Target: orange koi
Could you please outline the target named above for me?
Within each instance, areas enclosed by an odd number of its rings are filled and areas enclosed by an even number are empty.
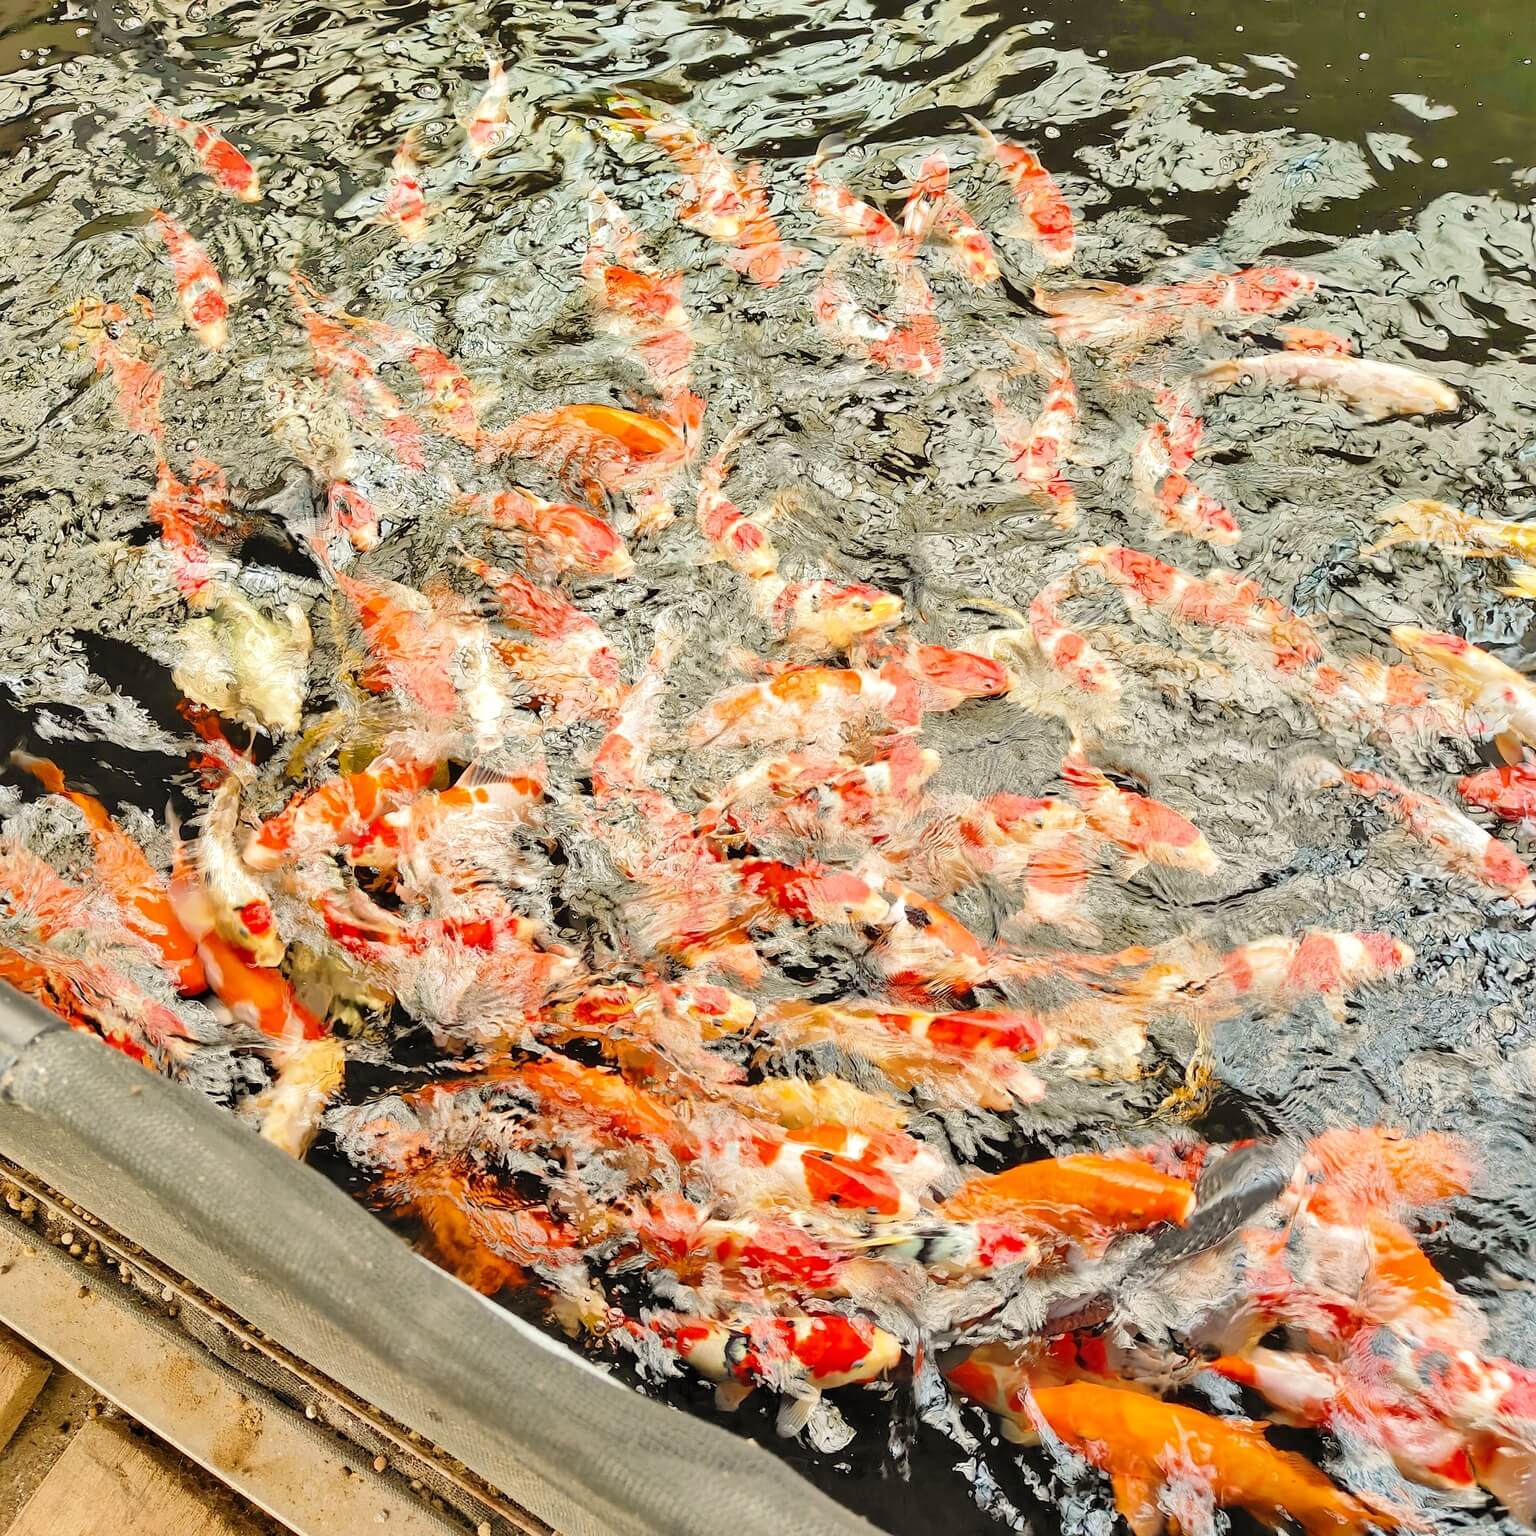
[[[986,945],[943,906],[900,882],[888,881],[883,889],[891,908],[870,957],[898,994],[945,998],[954,993],[966,993],[993,975],[992,954]]]
[[[239,201],[253,203],[261,197],[258,173],[244,155],[211,128],[168,113],[152,104],[145,110],[149,121],[173,131],[191,147],[205,173],[221,188]]]
[[[1373,1210],[1390,1210],[1403,1206],[1423,1207],[1470,1193],[1476,1169],[1471,1151],[1464,1139],[1443,1131],[1411,1135],[1392,1127],[1362,1128],[1334,1127],[1309,1142],[1301,1169],[1326,1187],[1329,1208],[1352,1210],[1361,1216]]]
[[[1122,878],[1130,878],[1148,863],[1215,876],[1221,863],[1198,828],[1184,816],[1158,800],[1119,788],[1085,757],[1080,739],[1074,736],[1072,747],[1062,763],[1061,774],[1081,806],[1089,828],[1123,851]]]
[[[121,908],[125,927],[155,952],[183,995],[193,996],[205,989],[206,983],[193,938],[178,920],[164,878],[155,870],[137,843],[122,829],[99,800],[80,791],[69,789],[59,767],[50,760],[15,750],[10,760],[38,779],[48,793],[69,800],[82,815],[91,842],[95,875]]]
[[[1040,1236],[1093,1249],[1102,1248],[1112,1236],[1168,1224],[1184,1226],[1196,1205],[1194,1187],[1185,1179],[1158,1171],[1137,1157],[1087,1154],[1039,1160],[968,1180],[939,1206],[943,1216],[958,1219],[991,1218],[1008,1222]]]
[[[111,372],[116,395],[116,410],[128,430],[148,438],[162,456],[164,429],[160,414],[160,403],[165,381],[163,373],[144,358],[137,341],[129,335],[127,314],[120,304],[103,304],[99,299],[80,299],[70,310],[75,336],[88,345],[98,373]]]
[[[1221,1507],[1240,1507],[1276,1531],[1293,1522],[1311,1536],[1364,1536],[1372,1529],[1398,1530],[1404,1522],[1395,1514],[1362,1499],[1333,1483],[1302,1456],[1272,1447],[1256,1424],[1223,1420],[1206,1413],[1163,1402],[1145,1393],[1085,1381],[1034,1389],[1017,1369],[968,1361],[948,1373],[952,1386],[1003,1416],[1005,1434],[1014,1439],[1033,1439],[1043,1427],[1110,1476],[1117,1508],[1137,1536],[1158,1536],[1169,1524],[1157,1496],[1164,1483],[1193,1480]]]
[[[991,240],[976,222],[964,203],[954,193],[944,197],[939,204],[936,227],[950,248],[956,266],[962,275],[972,286],[983,287],[1000,280],[1000,269]]]
[[[619,534],[603,519],[583,507],[568,503],[552,503],[519,487],[500,492],[461,497],[452,509],[463,515],[475,515],[498,529],[521,534],[543,548],[559,570],[578,570],[588,574],[624,578],[633,573],[634,564]]]
[[[220,277],[206,251],[183,226],[161,210],[155,208],[152,213],[172,268],[179,304],[186,322],[209,351],[222,351],[228,342],[228,305]]]
[[[966,120],[981,139],[985,151],[1011,186],[1022,218],[1018,226],[1009,232],[1031,240],[1046,266],[1057,267],[1071,263],[1075,247],[1075,227],[1071,210],[1058,185],[1034,152],[997,138],[986,126],[967,114]]]
[[[774,286],[805,259],[806,253],[783,242],[769,208],[756,162],[739,172],[733,161],[700,135],[679,113],[660,117],[638,102],[620,97],[610,105],[614,117],[666,151],[685,176],[676,193],[681,201],[679,216],[682,224],[729,248],[724,260],[737,272],[764,286]]]
[[[380,220],[398,230],[402,238],[409,242],[424,240],[428,232],[429,212],[420,181],[420,166],[417,154],[418,136],[415,127],[408,129],[392,158],[390,179],[387,185]]]

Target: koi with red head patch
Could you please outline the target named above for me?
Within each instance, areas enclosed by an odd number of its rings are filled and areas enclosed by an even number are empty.
[[[1478,724],[1493,731],[1509,730],[1528,744],[1536,745],[1536,689],[1526,677],[1461,636],[1398,625],[1391,630],[1392,641],[1419,666],[1457,695],[1474,713]]]
[[[1011,186],[1021,215],[1020,224],[1010,231],[1032,241],[1046,267],[1059,267],[1071,263],[1075,247],[1075,226],[1071,210],[1058,185],[1033,151],[997,138],[984,124],[967,115],[966,120],[980,137],[985,151]]]
[[[1518,764],[1493,767],[1465,776],[1458,781],[1458,791],[1468,802],[1489,810],[1505,820],[1519,822],[1536,821],[1536,763],[1523,762]]]
[[[210,351],[221,351],[228,343],[228,306],[220,277],[206,251],[182,225],[161,210],[155,209],[152,213],[172,268],[179,304],[187,324]]]
[[[244,155],[211,128],[168,113],[152,104],[145,110],[149,121],[172,131],[191,147],[203,170],[221,189],[240,201],[250,203],[259,200],[261,193],[257,172]]]

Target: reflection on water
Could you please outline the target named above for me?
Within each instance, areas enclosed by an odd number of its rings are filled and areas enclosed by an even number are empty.
[[[359,314],[425,339],[462,365],[486,428],[574,402],[654,400],[657,380],[622,329],[596,327],[583,271],[589,191],[600,186],[634,219],[646,269],[685,272],[693,389],[707,402],[702,451],[673,491],[683,517],[654,537],[633,536],[634,576],[573,586],[635,680],[664,613],[686,631],[662,698],[654,777],[692,811],[752,756],[688,750],[686,722],[737,673],[733,648],[772,654],[776,639],[730,562],[708,558],[690,514],[699,468],[739,424],[727,491],[740,509],[783,508],[767,527],[787,580],[832,576],[900,595],[920,641],[948,646],[1006,626],[1053,582],[1067,618],[1128,680],[1117,709],[986,700],[924,721],[943,805],[1000,791],[1060,796],[1070,716],[1104,767],[1191,817],[1220,858],[1216,874],[1097,865],[1076,925],[1025,933],[1018,949],[1221,954],[1265,935],[1386,930],[1413,946],[1413,967],[1331,1009],[1313,995],[1266,1014],[1234,1008],[1204,1040],[1197,1009],[1161,1017],[1137,1077],[1097,1080],[1043,1058],[1044,1100],[1006,1113],[915,1112],[909,1130],[988,1169],[1058,1152],[1178,1140],[1306,1139],[1339,1124],[1460,1132],[1476,1151],[1479,1182],[1425,1241],[1439,1269],[1488,1319],[1487,1353],[1534,1363],[1530,1110],[1536,1052],[1529,997],[1536,952],[1527,912],[1445,869],[1375,795],[1319,786],[1307,758],[1391,775],[1454,803],[1457,777],[1500,758],[1475,732],[1370,729],[1214,632],[1169,626],[1083,574],[1083,545],[1135,545],[1195,573],[1238,570],[1324,635],[1331,656],[1401,662],[1387,635],[1396,624],[1449,630],[1526,669],[1536,637],[1508,564],[1406,544],[1366,558],[1383,505],[1419,496],[1518,521],[1536,497],[1536,237],[1529,207],[1535,71],[1513,2],[1457,17],[1422,2],[1327,18],[1297,7],[882,5],[395,5],[360,13],[289,0],[217,7],[124,1],[98,8],[7,6],[0,41],[1,332],[0,721],[7,743],[53,755],[164,854],[163,804],[201,809],[173,668],[186,665],[187,590],[168,580],[148,507],[156,454],[123,430],[110,369],[70,326],[70,308],[89,296],[123,306],[124,352],[162,367],[165,456],[183,473],[200,456],[228,472],[239,593],[268,617],[291,604],[315,637],[305,724],[333,710],[358,742],[377,729],[377,707],[347,685],[347,627],[296,530],[352,430],[309,393],[321,350],[297,321],[290,272]],[[991,392],[1030,419],[1042,393],[1013,346],[1054,349],[1032,289],[1084,278],[1168,284],[1262,262],[1316,273],[1317,294],[1282,318],[1353,337],[1365,356],[1426,369],[1460,394],[1454,417],[1365,419],[1325,397],[1239,389],[1209,397],[1195,480],[1242,525],[1236,545],[1162,536],[1133,470],[1157,388],[1275,341],[1277,316],[1174,328],[1143,349],[1072,349],[1078,419],[1066,469],[1081,520],[1067,532],[1021,490],[994,427]],[[818,282],[840,241],[804,204],[805,164],[835,134],[830,171],[895,216],[925,153],[947,152],[953,189],[986,231],[1015,215],[1007,184],[980,157],[965,112],[1038,149],[1077,214],[1072,268],[1048,273],[1030,242],[999,240],[1002,282],[974,288],[951,262],[924,258],[946,357],[939,381],[878,369],[832,342],[812,314]],[[1061,1457],[1016,1454],[979,1408],[952,1406],[930,1364],[838,1404],[858,1435],[834,1455],[776,1442],[806,1473],[889,1529],[973,1528],[978,1505],[1005,1523],[1053,1506],[1066,1529],[1095,1530],[1104,1486]],[[347,476],[383,514],[382,543],[346,568],[432,592],[470,592],[459,557],[506,558],[506,543],[453,513],[458,496],[510,483],[453,433],[433,433],[422,470],[379,431],[357,432]],[[762,161],[772,215],[808,261],[771,288],[743,280],[678,216],[677,167],[610,115],[619,90],[678,107],[740,162]],[[574,821],[533,907],[580,947],[624,931],[622,905]],[[229,348],[206,352],[185,329],[151,210],[161,207],[201,239],[229,290]],[[848,943],[798,933],[774,937],[768,996],[837,997],[872,985]],[[266,196],[242,207],[195,171],[195,153],[146,118],[149,101],[213,125],[255,161]],[[390,1046],[365,1034],[347,1078],[352,1101],[423,1080],[407,1070],[439,1056],[420,1030]],[[397,147],[414,133],[430,233],[412,242],[380,217]],[[491,54],[508,60],[504,142],[477,161],[462,146]],[[579,726],[543,742],[553,778],[575,795],[601,733]],[[992,943],[1016,904],[985,883],[958,895],[953,910]],[[847,260],[850,294],[878,306],[899,290],[879,257]],[[17,775],[3,792],[21,827],[65,846]],[[1167,1297],[1136,1292],[1126,1262],[1115,1268],[1123,1313],[1144,1324]],[[1492,1527],[1488,1506],[1431,1501],[1438,1527]],[[774,1394],[759,1394],[730,1422],[773,1442]],[[380,376],[414,409],[427,400],[402,352]],[[264,750],[256,801],[271,811],[291,786]],[[1183,1099],[1186,1063],[1208,1047],[1208,1086]],[[707,1414],[708,1394],[688,1379],[665,1389]],[[330,1133],[316,1155],[352,1179]],[[1336,1442],[1296,1438],[1313,1457],[1340,1455]],[[1504,827],[1504,841],[1529,859],[1530,835]]]

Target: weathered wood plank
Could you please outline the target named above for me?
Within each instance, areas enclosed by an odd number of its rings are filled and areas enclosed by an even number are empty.
[[[123,1422],[98,1419],[88,1421],[77,1433],[12,1526],[7,1536],[96,1536],[109,1531],[118,1536],[241,1536],[241,1530],[205,1503],[202,1494],[184,1483],[172,1458],[136,1438]]]
[[[0,1328],[0,1449],[5,1446],[31,1407],[49,1376],[51,1367],[49,1362],[4,1328]]]

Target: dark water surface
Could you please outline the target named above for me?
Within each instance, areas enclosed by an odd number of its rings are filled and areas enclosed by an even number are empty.
[[[686,269],[709,453],[735,422],[758,422],[729,486],[743,507],[795,486],[801,510],[773,532],[790,574],[835,573],[901,592],[924,640],[950,642],[1004,622],[973,600],[1021,608],[1088,543],[1133,543],[1197,571],[1229,563],[1316,622],[1341,649],[1394,659],[1386,630],[1404,621],[1464,634],[1524,671],[1536,662],[1536,608],[1497,592],[1502,566],[1407,548],[1362,561],[1386,501],[1426,495],[1508,519],[1536,508],[1536,29],[1528,0],[1483,4],[961,4],[444,4],[8,4],[0,22],[0,744],[49,752],[111,804],[160,817],[192,747],[169,676],[185,611],[144,573],[153,455],[115,420],[111,389],[67,343],[69,307],[84,296],[153,299],[170,456],[223,464],[251,520],[241,585],[257,600],[314,604],[317,678],[327,663],[320,581],[281,529],[297,466],[268,428],[273,388],[310,366],[286,299],[292,266],[359,311],[433,339],[496,397],[489,421],[575,400],[626,402],[646,384],[628,351],[594,331],[580,276],[587,190],[600,184],[630,211],[657,266]],[[1125,1084],[1062,1080],[986,1153],[990,1164],[1189,1131],[1217,1140],[1379,1124],[1462,1132],[1483,1164],[1477,1191],[1428,1242],[1433,1259],[1490,1318],[1491,1351],[1536,1365],[1536,1032],[1531,915],[1441,871],[1360,802],[1294,794],[1281,770],[1304,749],[1371,764],[1441,795],[1493,748],[1450,740],[1390,749],[1320,728],[1294,701],[1239,671],[1143,679],[1105,740],[1111,760],[1197,821],[1224,863],[1210,883],[1156,872],[1098,882],[1090,905],[1105,950],[1192,935],[1219,948],[1305,928],[1393,931],[1418,951],[1415,969],[1334,1019],[1313,1004],[1218,1031],[1213,1100],[1192,1128],[1161,1108],[1190,1040],[1153,1041],[1146,1078]],[[1003,245],[1004,284],[978,292],[932,263],[950,362],[943,384],[921,386],[840,356],[811,319],[815,275],[834,244],[803,206],[802,165],[830,133],[852,146],[838,173],[893,209],[920,154],[942,146],[980,223],[1006,222],[1007,189],[975,164],[965,111],[1041,152],[1079,216],[1076,276],[1163,282],[1265,260],[1318,273],[1318,297],[1290,318],[1355,335],[1366,355],[1431,369],[1466,396],[1455,420],[1360,423],[1328,403],[1238,393],[1211,402],[1200,482],[1238,514],[1246,535],[1234,551],[1148,539],[1126,466],[1147,405],[1114,365],[1082,356],[1081,527],[1062,535],[1016,492],[974,376],[1009,363],[995,329],[1042,344],[1029,247]],[[830,1458],[774,1441],[772,1403],[749,1404],[737,1421],[890,1532],[1110,1529],[1102,1481],[994,1441],[987,1415],[964,1408],[957,1425],[901,1383],[889,1394],[841,1394],[856,1440]],[[746,285],[677,220],[665,161],[598,121],[616,86],[677,106],[738,160],[761,159],[780,226],[812,261],[773,290]],[[686,492],[678,525],[638,555],[636,577],[583,595],[636,675],[662,608],[687,609],[694,626],[663,715],[674,728],[727,678],[721,641],[763,647],[729,570],[699,563]],[[934,722],[947,791],[1049,793],[1065,739],[1057,721],[993,703]],[[370,462],[389,535],[368,568],[422,586],[453,554],[445,483],[488,483],[469,455],[440,444],[425,476]],[[204,239],[232,292],[231,349],[206,355],[182,329],[148,210],[170,210]],[[267,198],[250,208],[223,199],[143,114],[149,99],[220,128],[260,165]],[[393,150],[409,127],[420,132],[433,237],[409,246],[371,219]],[[484,81],[486,50],[505,57],[512,82],[509,144],[476,167],[461,157],[459,123]],[[1238,332],[1172,339],[1158,355],[1168,377],[1247,348]],[[1437,1529],[1494,1529],[1494,1507],[1428,1500]],[[1116,602],[1097,594],[1076,615],[1089,632],[1137,639]],[[398,1080],[399,1055],[349,1079],[351,1094]],[[673,752],[674,791],[705,772]],[[673,1396],[711,1414],[707,1391],[679,1383]],[[0,811],[33,793],[12,776]],[[329,1137],[316,1155],[348,1176]],[[1503,831],[1529,860],[1532,837]]]

